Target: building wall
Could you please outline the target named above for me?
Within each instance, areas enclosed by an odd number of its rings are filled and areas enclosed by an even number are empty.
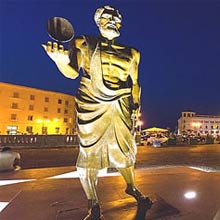
[[[0,82],[0,134],[42,134],[71,134],[74,132],[75,124],[75,101],[74,96],[69,95],[61,93],[37,89],[28,87],[5,83]]]
[[[182,114],[178,121],[178,133],[180,134],[189,133],[193,133],[197,135],[205,135],[209,134],[215,136],[220,135],[220,116],[210,115],[199,115],[194,112],[186,111],[187,112],[182,112]]]

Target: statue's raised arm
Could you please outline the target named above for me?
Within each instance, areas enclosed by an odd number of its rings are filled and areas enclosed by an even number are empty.
[[[68,78],[75,79],[79,74],[77,69],[70,65],[69,52],[69,51],[65,49],[62,43],[70,41],[74,36],[74,31],[72,26],[70,22],[67,20],[63,18],[59,17],[54,17],[50,19],[49,19],[47,23],[47,29],[48,33],[52,39],[53,39],[58,42],[54,42],[48,41],[47,44],[42,44],[43,47],[47,54],[55,63],[58,68],[62,74]]]

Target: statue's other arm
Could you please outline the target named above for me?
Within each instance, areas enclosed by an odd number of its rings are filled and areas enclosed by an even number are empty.
[[[53,42],[53,43],[49,41],[46,45],[44,44],[42,44],[42,45],[46,52],[49,57],[54,61],[56,65],[59,70],[65,77],[73,79],[77,78],[79,74],[79,72],[78,72],[81,65],[81,53],[80,46],[82,43],[82,39],[74,39],[74,40],[76,47],[75,59],[77,62],[77,64],[78,68],[77,68],[70,64],[69,53],[69,51],[64,49],[63,45],[59,45],[55,42]]]
[[[132,81],[132,97],[135,109],[139,108],[140,104],[140,95],[141,91],[138,79],[138,67],[140,60],[140,54],[137,50],[133,49],[131,49],[132,55],[133,57],[130,70],[130,74]]]

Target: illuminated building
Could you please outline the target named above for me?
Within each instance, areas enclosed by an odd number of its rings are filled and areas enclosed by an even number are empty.
[[[185,111],[183,112],[182,112],[181,116],[178,120],[178,134],[186,134],[205,135],[209,134],[214,136],[219,135],[220,135],[220,116],[210,115],[199,115],[192,111]]]
[[[57,92],[43,90],[22,86],[0,82],[0,134],[71,134],[74,132],[75,124],[75,101],[74,96]]]

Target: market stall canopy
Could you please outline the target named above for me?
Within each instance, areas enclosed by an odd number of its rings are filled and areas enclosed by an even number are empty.
[[[142,132],[168,132],[168,129],[159,128],[155,127],[151,127],[153,128],[150,128],[142,130]]]

